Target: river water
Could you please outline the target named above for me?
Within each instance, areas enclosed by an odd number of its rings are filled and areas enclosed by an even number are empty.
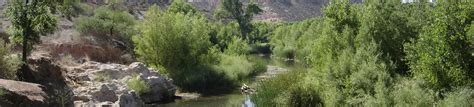
[[[253,102],[251,100],[250,95],[246,95],[239,93],[241,92],[237,89],[236,88],[236,92],[229,94],[217,96],[200,97],[194,98],[185,99],[177,100],[174,102],[166,104],[161,104],[157,106],[161,107],[253,107],[255,106]],[[271,59],[269,57],[254,55],[253,54],[252,58],[257,58],[266,62],[268,68],[266,72],[256,77],[253,81],[257,81],[263,78],[268,78],[272,76],[281,73],[282,71],[286,71],[288,70],[282,68],[291,68],[294,66],[292,63],[288,63],[285,61],[281,60]],[[255,86],[255,82],[249,86],[253,88],[255,88],[251,86]]]

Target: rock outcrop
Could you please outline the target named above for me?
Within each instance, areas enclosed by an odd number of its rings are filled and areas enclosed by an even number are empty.
[[[95,106],[99,105],[127,107],[134,107],[141,106],[146,103],[153,103],[170,101],[173,97],[177,88],[173,85],[171,80],[165,77],[160,75],[154,70],[145,66],[144,64],[137,62],[133,63],[128,66],[119,64],[106,64],[95,62],[87,62],[83,64],[75,67],[67,67],[68,71],[67,75],[70,80],[68,84],[73,84],[74,102],[76,106]],[[144,93],[137,93],[133,90],[127,87],[127,81],[132,78],[133,75],[139,76],[140,79],[146,83],[150,90]]]
[[[0,79],[0,88],[2,91],[2,96],[0,99],[0,104],[1,106],[12,107],[47,107],[48,105],[47,99],[47,95],[45,91],[43,86],[39,84],[30,83],[17,81]]]

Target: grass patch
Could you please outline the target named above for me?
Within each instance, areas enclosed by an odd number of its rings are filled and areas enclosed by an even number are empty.
[[[111,80],[111,77],[110,76],[103,73],[100,73],[96,74],[96,75],[94,79],[96,81],[102,82],[106,81]]]
[[[2,97],[6,94],[3,88],[0,88],[0,97]]]
[[[258,106],[281,106],[281,105],[298,107],[305,106],[312,107],[319,106],[323,106],[322,101],[317,92],[313,89],[309,87],[301,87],[300,82],[306,71],[302,70],[294,70],[287,73],[278,75],[272,79],[266,80],[260,82],[256,89],[257,93],[253,95],[251,100]]]
[[[136,91],[139,95],[142,94],[143,94],[150,91],[150,90],[146,83],[144,83],[146,82],[142,80],[138,77],[140,76],[136,76],[136,77],[131,79],[127,81],[127,84],[128,88],[129,88]]]

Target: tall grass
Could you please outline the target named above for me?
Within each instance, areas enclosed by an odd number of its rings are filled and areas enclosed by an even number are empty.
[[[279,106],[300,107],[315,107],[324,106],[320,97],[320,95],[316,90],[311,87],[305,87],[301,84],[302,78],[306,73],[306,71],[302,70],[289,71],[289,72],[285,74],[280,74],[273,78],[259,82],[257,88],[256,87],[257,93],[252,96],[252,101],[258,106]]]
[[[143,94],[149,91],[150,90],[146,83],[137,76],[137,77],[131,79],[127,81],[127,86],[131,89],[135,91],[139,94]]]

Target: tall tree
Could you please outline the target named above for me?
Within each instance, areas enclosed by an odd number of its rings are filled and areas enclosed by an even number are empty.
[[[247,39],[248,34],[251,32],[252,28],[251,22],[254,15],[259,13],[263,11],[263,10],[258,7],[254,2],[250,2],[246,7],[238,0],[221,0],[221,2],[220,7],[216,11],[215,15],[217,18],[232,19],[237,21],[239,25],[241,33],[244,39]]]
[[[469,50],[473,49],[468,40],[473,37],[469,35],[467,30],[473,21],[474,17],[474,13],[473,2],[440,1],[434,15],[436,18],[433,23],[424,29],[417,40],[406,45],[407,60],[412,73],[416,77],[426,80],[433,88],[442,90],[443,89],[450,89],[454,87],[473,83],[474,75],[474,57]]]
[[[8,4],[7,11],[7,15],[12,24],[10,28],[10,34],[15,42],[21,42],[23,50],[22,55],[22,60],[24,64],[22,67],[22,73],[19,74],[20,80],[22,77],[21,75],[26,73],[27,63],[27,58],[33,48],[33,45],[40,42],[40,35],[46,35],[52,33],[55,29],[57,25],[57,20],[51,12],[53,8],[49,7],[50,5],[48,1],[32,0],[10,0]]]

